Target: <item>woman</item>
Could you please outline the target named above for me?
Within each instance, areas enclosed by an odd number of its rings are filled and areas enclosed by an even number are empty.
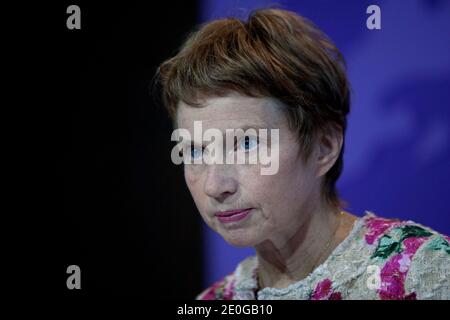
[[[449,269],[449,238],[416,223],[380,218],[369,212],[361,219],[344,210],[335,186],[343,167],[344,138],[350,102],[349,86],[342,56],[333,43],[310,22],[292,12],[265,8],[252,13],[247,22],[231,18],[210,22],[191,35],[177,55],[163,63],[158,70],[158,82],[161,86],[164,103],[183,137],[180,143],[186,182],[201,215],[206,223],[233,246],[254,246],[257,256],[247,258],[236,267],[235,271],[200,294],[198,299],[446,299],[450,298]],[[262,175],[263,162],[249,163],[249,157],[257,157],[262,149],[272,152],[275,172]],[[225,156],[245,155],[244,163],[217,161],[223,149]],[[195,132],[200,123],[202,129],[222,133],[226,143],[221,143],[221,135],[207,138]],[[261,129],[272,130],[270,137],[261,133]],[[230,141],[229,130],[235,132]]]

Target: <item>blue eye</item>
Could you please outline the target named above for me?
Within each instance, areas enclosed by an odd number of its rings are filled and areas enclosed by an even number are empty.
[[[240,147],[242,148],[246,151],[254,149],[258,144],[258,138],[254,136],[245,136],[244,139],[242,139],[240,143]]]
[[[202,150],[193,146],[191,146],[190,154],[192,159],[197,159],[201,157],[202,155]]]

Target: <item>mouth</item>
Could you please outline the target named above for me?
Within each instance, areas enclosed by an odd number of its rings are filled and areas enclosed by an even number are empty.
[[[250,212],[251,212],[253,208],[245,208],[247,209],[229,210],[231,211],[216,212],[215,215],[218,219],[220,222],[225,223],[234,222],[242,220],[247,217]]]

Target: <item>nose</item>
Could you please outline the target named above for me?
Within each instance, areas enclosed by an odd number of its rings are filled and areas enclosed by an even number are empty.
[[[236,193],[238,185],[237,181],[233,178],[231,173],[227,165],[219,164],[209,165],[207,170],[207,174],[204,186],[204,190],[207,195],[213,198],[219,202],[222,202],[229,197]]]

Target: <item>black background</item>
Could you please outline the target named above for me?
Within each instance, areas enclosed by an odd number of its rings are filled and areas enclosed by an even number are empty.
[[[30,187],[34,196],[23,200],[32,203],[31,215],[37,216],[40,224],[35,226],[36,236],[24,241],[33,258],[28,260],[24,272],[37,272],[40,282],[30,287],[53,294],[100,296],[111,295],[140,296],[163,299],[192,299],[202,289],[201,221],[184,181],[182,167],[173,165],[169,156],[174,143],[170,141],[171,121],[163,107],[152,98],[151,83],[157,66],[164,60],[175,54],[182,41],[197,23],[197,3],[193,1],[149,1],[113,3],[109,2],[68,1],[39,6],[38,24],[28,23],[34,28],[28,29],[29,42],[23,56],[33,59],[30,75],[24,82],[31,89],[23,91],[24,96],[36,93],[40,99],[33,99],[29,115],[36,131],[27,133],[28,139],[38,143],[37,149],[27,151],[34,161],[27,171],[34,175]],[[66,286],[67,267],[73,264],[81,267],[81,290],[68,290]],[[81,30],[68,30],[66,26],[67,6],[77,4],[81,10]],[[29,264],[38,265],[45,274],[40,274]],[[30,291],[29,278],[21,291]],[[25,13],[34,11],[29,6]]]

